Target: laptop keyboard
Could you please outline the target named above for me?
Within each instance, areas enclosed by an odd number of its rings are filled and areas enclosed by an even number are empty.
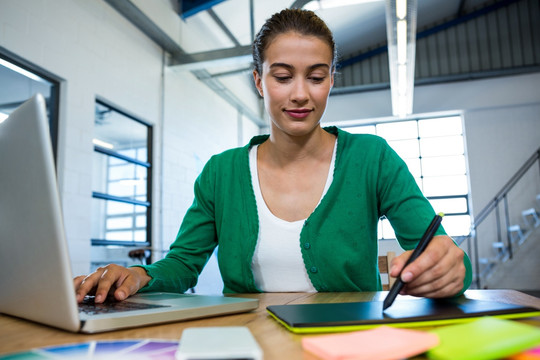
[[[117,301],[113,299],[108,299],[103,303],[95,303],[94,296],[86,296],[82,303],[78,303],[79,309],[79,313],[84,313],[90,315],[103,314],[121,312],[137,310],[141,310],[165,307],[169,307],[166,305],[160,305],[144,303],[138,303],[126,301]]]

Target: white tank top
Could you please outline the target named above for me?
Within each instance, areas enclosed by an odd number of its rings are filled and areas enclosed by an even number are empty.
[[[250,148],[249,162],[252,179],[252,185],[255,193],[259,220],[259,227],[258,240],[252,262],[252,269],[256,287],[264,292],[316,292],[308,276],[303,260],[300,245],[300,235],[305,219],[291,222],[276,217],[268,208],[263,198],[258,179],[257,160],[258,145]],[[326,183],[321,198],[325,195],[333,179],[337,142],[336,140]]]

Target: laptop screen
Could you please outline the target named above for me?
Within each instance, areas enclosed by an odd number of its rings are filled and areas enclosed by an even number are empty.
[[[44,99],[39,93],[27,101],[11,114],[0,126],[0,188],[2,192],[0,203],[0,277],[2,288],[9,290],[0,292],[0,312],[76,331],[80,326],[75,298],[67,246],[65,238],[52,149]]]

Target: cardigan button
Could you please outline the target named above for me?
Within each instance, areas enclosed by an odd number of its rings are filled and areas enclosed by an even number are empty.
[[[313,273],[317,273],[318,271],[317,267],[314,266],[310,268],[310,272]]]
[[[310,249],[311,245],[309,242],[304,243],[304,249]]]

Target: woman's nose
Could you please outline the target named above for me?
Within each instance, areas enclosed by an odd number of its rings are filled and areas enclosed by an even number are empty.
[[[306,82],[301,80],[299,80],[294,82],[293,87],[291,93],[291,100],[296,103],[304,103],[308,101],[309,99],[309,93]]]

